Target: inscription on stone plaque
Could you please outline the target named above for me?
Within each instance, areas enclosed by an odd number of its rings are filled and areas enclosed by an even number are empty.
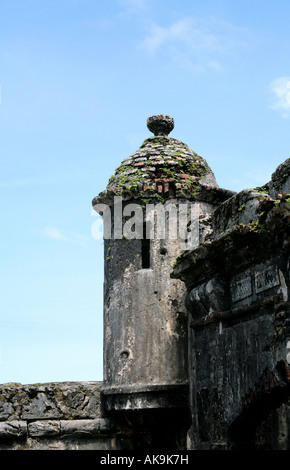
[[[255,287],[256,293],[258,293],[271,288],[280,284],[280,281],[278,271],[276,266],[271,266],[255,273]]]
[[[246,276],[246,277],[233,280],[231,285],[232,301],[235,302],[243,299],[251,295],[252,295],[252,287],[251,276]]]

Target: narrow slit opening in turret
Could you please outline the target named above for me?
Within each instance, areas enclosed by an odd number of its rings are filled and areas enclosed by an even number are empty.
[[[141,246],[142,254],[142,269],[149,269],[150,267],[150,239],[147,239],[146,236],[143,236],[142,243],[142,248]]]

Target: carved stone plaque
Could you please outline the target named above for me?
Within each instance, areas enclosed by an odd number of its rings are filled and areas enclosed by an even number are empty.
[[[252,286],[251,277],[250,275],[242,278],[234,278],[231,284],[232,302],[236,302],[245,298],[252,295]]]
[[[262,270],[261,270],[255,273],[255,289],[256,293],[258,293],[271,288],[280,284],[280,281],[278,271],[276,266],[270,266]]]

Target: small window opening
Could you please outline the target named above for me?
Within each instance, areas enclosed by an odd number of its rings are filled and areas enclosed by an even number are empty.
[[[142,269],[149,269],[150,267],[150,239],[147,239],[143,237],[142,242]]]
[[[150,248],[151,228],[151,223],[147,221],[143,223],[143,237],[141,241],[141,249],[142,265],[142,269],[149,269],[150,267]]]
[[[150,240],[149,236],[147,239],[148,234],[146,226],[146,222],[143,226],[143,235],[141,248],[142,254],[142,269],[149,269],[150,267]]]

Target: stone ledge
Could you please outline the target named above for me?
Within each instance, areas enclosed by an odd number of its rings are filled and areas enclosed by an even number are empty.
[[[201,283],[216,273],[217,266],[226,274],[238,272],[237,265],[240,269],[246,269],[252,263],[247,253],[254,247],[256,263],[262,263],[266,259],[268,251],[273,256],[281,254],[281,246],[283,246],[284,256],[288,256],[287,251],[289,244],[289,234],[288,236],[290,217],[290,194],[279,195],[275,200],[261,193],[257,215],[248,219],[248,223],[241,223],[239,213],[236,220],[232,217],[236,212],[232,210],[231,201],[226,201],[224,207],[228,206],[231,221],[227,224],[228,217],[224,214],[222,204],[212,215],[212,225],[216,233],[210,233],[207,239],[195,248],[185,251],[175,260],[170,278],[183,280],[191,289],[197,282]],[[224,230],[222,233],[222,222],[218,222],[219,216],[225,217]],[[251,206],[254,212],[255,203]],[[239,195],[232,197],[237,200]],[[247,222],[246,214],[243,220]]]
[[[114,425],[112,421],[104,418],[98,418],[100,419],[88,420],[60,421],[60,433],[62,437],[81,436],[87,436],[106,435],[111,434],[114,430]]]
[[[102,391],[104,402],[104,408],[108,411],[134,410],[157,409],[174,409],[188,407],[188,389],[189,385],[186,381],[185,383],[167,384],[152,385],[145,386],[141,385],[121,386],[112,387],[112,386],[103,387]]]
[[[8,422],[0,422],[0,440],[9,438],[10,439],[22,439],[27,437],[27,423],[24,421],[10,421]]]
[[[191,322],[190,327],[194,329],[201,328],[211,324],[226,321],[230,322],[232,325],[233,321],[242,317],[246,317],[246,315],[250,315],[256,311],[258,317],[267,314],[273,314],[273,307],[275,303],[275,300],[281,298],[278,296],[266,298],[262,301],[255,302],[255,303],[234,309],[226,311],[218,311],[210,313],[209,315],[196,321]]]
[[[93,438],[97,436],[103,437],[104,436],[111,435],[114,431],[114,427],[113,422],[107,419],[99,418],[95,419],[73,420],[41,420],[28,423],[25,421],[10,421],[0,423],[0,440],[13,440],[31,438],[52,438],[56,437],[65,438],[79,437],[89,438]]]

